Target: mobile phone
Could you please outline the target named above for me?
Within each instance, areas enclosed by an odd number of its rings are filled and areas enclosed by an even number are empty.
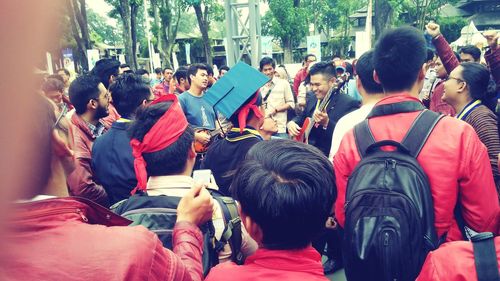
[[[208,184],[211,182],[211,178],[212,172],[210,169],[205,169],[201,170],[197,170],[193,171],[193,178],[195,182],[198,182],[204,184]]]

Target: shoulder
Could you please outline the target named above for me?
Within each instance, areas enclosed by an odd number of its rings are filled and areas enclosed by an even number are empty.
[[[496,124],[497,119],[496,115],[489,109],[486,106],[482,105],[471,111],[466,121],[470,121],[470,123],[474,123],[479,122],[479,123],[488,122],[495,122]]]
[[[238,279],[233,277],[237,276],[240,278],[242,277],[241,274],[244,273],[245,266],[239,266],[232,262],[226,262],[218,265],[213,268],[212,268],[210,272],[205,280],[208,281],[216,281],[233,280]],[[234,273],[235,275],[232,274]]]

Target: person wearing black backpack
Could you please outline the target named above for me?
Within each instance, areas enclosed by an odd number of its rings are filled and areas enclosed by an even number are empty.
[[[467,241],[459,241],[447,243],[435,251],[430,252],[416,281],[459,281],[463,280],[472,281],[500,281],[499,269],[500,251],[500,236],[495,237],[490,233],[481,233],[472,237],[471,242]]]
[[[386,97],[379,101],[365,120],[346,134],[334,159],[334,167],[339,195],[335,205],[335,216],[344,231],[343,251],[347,279],[351,281],[362,280],[415,280],[428,253],[444,242],[464,239],[454,217],[454,210],[457,203],[461,208],[461,214],[467,226],[477,232],[490,231],[498,235],[500,209],[487,151],[470,125],[456,119],[442,116],[427,110],[418,99],[425,75],[426,48],[423,33],[411,26],[388,30],[381,36],[374,50],[374,79],[382,85]]]
[[[134,164],[138,184],[131,197],[112,206],[113,211],[133,221],[133,225],[142,225],[156,233],[166,248],[172,248],[172,228],[177,214],[175,210],[180,199],[196,183],[191,176],[195,164],[196,154],[194,147],[194,130],[189,126],[175,95],[166,95],[156,100],[148,106],[139,110],[136,119],[129,128],[132,150],[135,159]],[[257,248],[256,243],[250,237],[241,225],[236,203],[232,198],[219,196],[216,191],[212,191],[212,196],[216,200],[212,220],[201,228],[204,237],[203,256],[203,264],[204,276],[214,265],[224,261],[230,260],[241,264],[245,257],[253,253]]]

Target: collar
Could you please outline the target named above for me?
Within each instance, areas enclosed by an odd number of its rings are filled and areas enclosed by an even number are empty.
[[[233,128],[229,131],[227,135],[226,140],[230,142],[237,142],[245,139],[256,138],[263,140],[263,139],[259,132],[251,127],[247,126],[243,131],[241,134],[239,128]]]
[[[247,258],[244,265],[252,264],[256,264],[262,267],[288,271],[303,272],[324,276],[323,269],[321,262],[321,257],[317,251],[310,246],[309,246],[304,249],[294,250],[271,250],[260,248],[252,255]]]
[[[400,92],[402,93],[388,95],[376,103],[375,106],[380,105],[387,104],[391,104],[406,101],[411,101],[422,102],[417,98],[415,97],[410,95],[410,93],[406,92]]]
[[[463,108],[461,112],[458,114],[457,114],[456,118],[460,120],[465,120],[470,113],[477,107],[481,105],[483,103],[479,100],[473,100]]]
[[[167,196],[166,191],[171,190],[177,190],[181,189],[186,191],[194,185],[194,181],[192,177],[181,175],[174,175],[170,176],[150,176],[147,185],[147,190],[148,194],[153,195],[159,195],[163,194]]]
[[[95,125],[89,123],[84,120],[78,115],[75,112],[71,117],[71,123],[76,126],[79,130],[83,131],[89,138],[94,139],[101,135],[106,130],[105,126],[101,123],[100,119],[96,127]],[[95,134],[98,133],[98,135]]]
[[[122,117],[120,118],[115,122],[124,123],[128,123],[132,122],[132,120],[125,118]]]

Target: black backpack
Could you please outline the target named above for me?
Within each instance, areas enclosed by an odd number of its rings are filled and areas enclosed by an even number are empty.
[[[443,116],[425,109],[419,102],[403,102],[399,103],[376,106],[367,118],[398,113],[421,111],[401,143],[391,140],[375,141],[368,125],[368,119],[355,126],[354,135],[361,159],[348,180],[346,193],[345,212],[346,217],[343,250],[346,276],[348,281],[365,280],[401,281],[416,280],[428,252],[438,247],[439,243],[434,225],[434,210],[428,178],[416,159],[434,127]],[[393,151],[381,151],[382,146],[391,146],[397,149]]]
[[[177,217],[176,209],[181,199],[180,197],[166,196],[149,196],[145,193],[139,193],[117,203],[111,207],[112,211],[134,222],[129,226],[141,225],[145,227],[156,234],[166,248],[173,250],[172,243],[172,236]],[[238,212],[236,203],[234,199],[220,195],[218,192],[210,190],[211,194],[221,207],[223,213],[225,228],[219,242],[215,238],[215,231],[212,220],[199,227],[203,234],[203,253],[202,260],[204,277],[208,274],[211,268],[219,263],[219,254],[227,243],[229,243],[232,251],[231,260],[238,264],[243,264],[244,257],[241,251],[241,245],[242,241],[241,232],[241,221]]]

